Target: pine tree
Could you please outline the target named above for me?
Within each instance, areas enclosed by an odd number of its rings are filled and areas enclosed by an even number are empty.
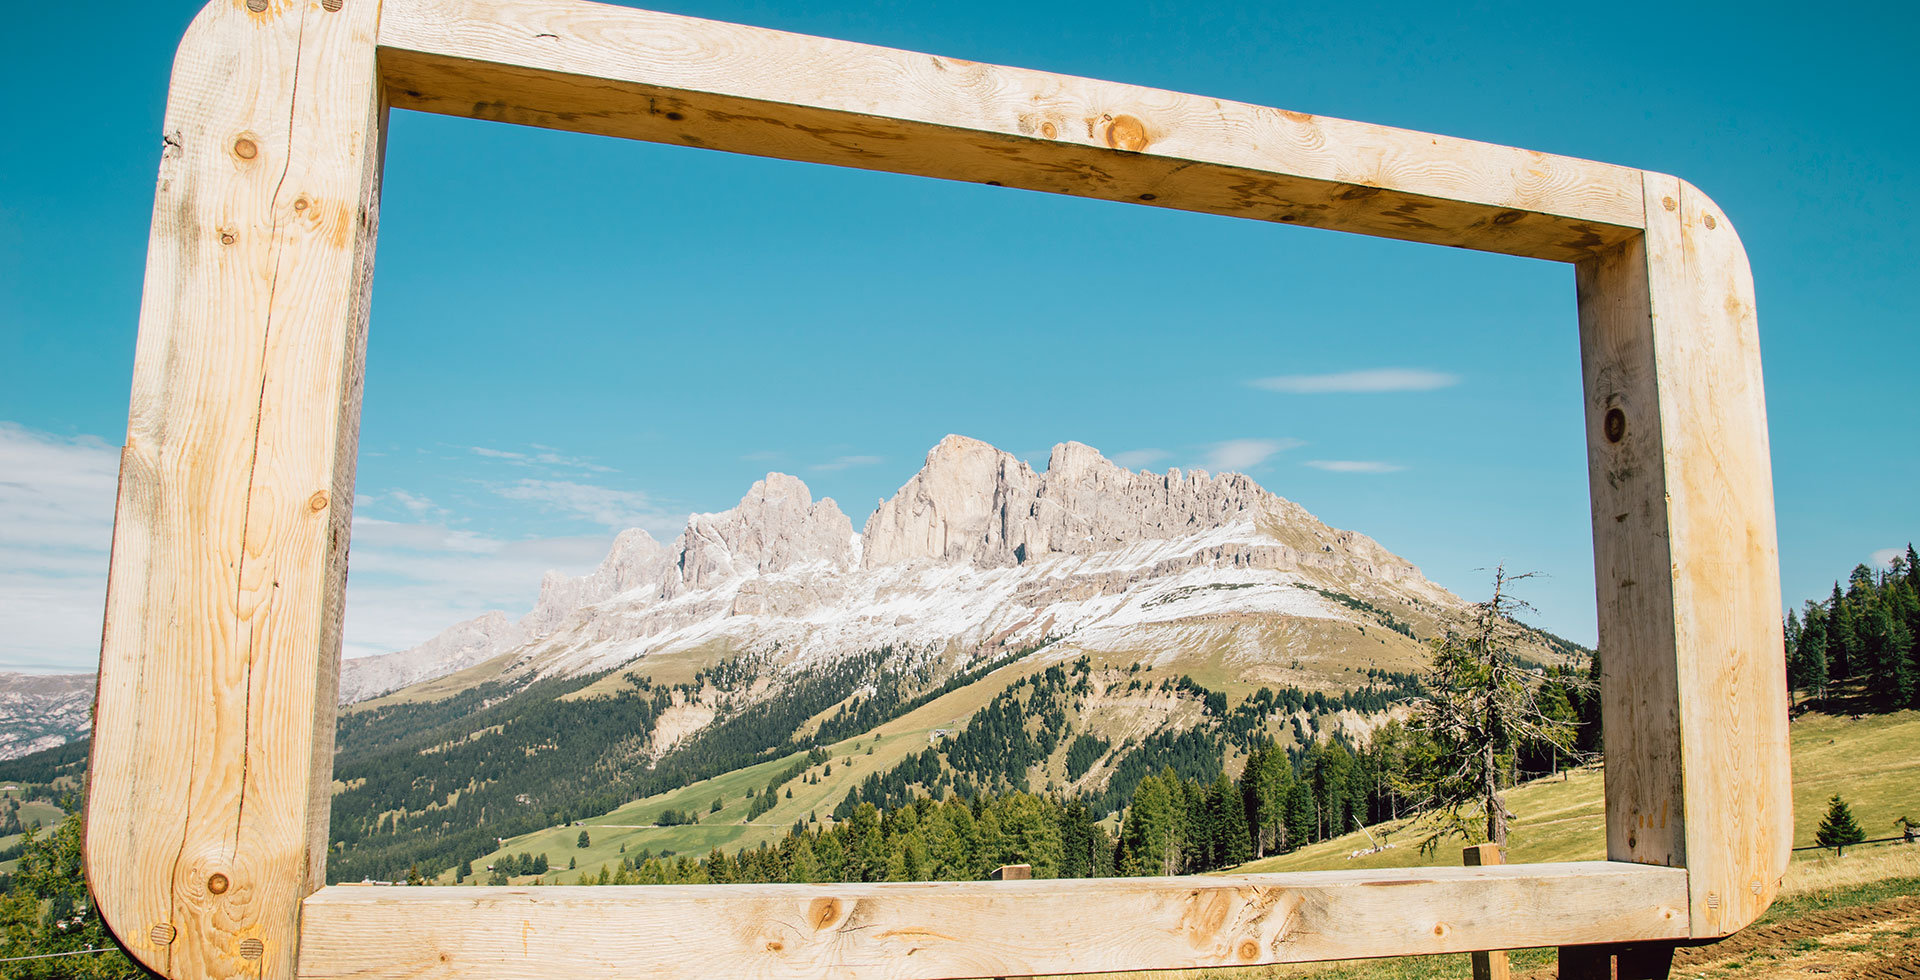
[[[101,980],[145,975],[120,954],[89,896],[81,864],[81,818],[77,815],[69,817],[45,837],[28,828],[18,843],[22,850],[8,890],[0,896],[0,957],[9,958],[101,948],[107,952],[7,964],[3,974],[10,980]]]
[[[1885,644],[1885,655],[1889,663],[1891,687],[1895,705],[1903,707],[1920,706],[1920,663],[1916,663],[1915,637],[1903,620],[1889,616]]]
[[[1848,806],[1838,793],[1830,798],[1827,813],[1816,834],[1816,843],[1822,846],[1835,848],[1838,855],[1844,856],[1844,847],[1864,840],[1864,833],[1853,817]]]
[[[1802,663],[1803,656],[1800,649],[1802,642],[1802,626],[1795,610],[1789,609],[1783,625],[1784,657],[1788,687],[1788,709],[1793,707],[1795,690],[1804,690]]]
[[[1293,777],[1292,768],[1284,752],[1267,740],[1263,740],[1254,747],[1242,775],[1243,806],[1250,829],[1250,840],[1254,858],[1287,850],[1289,841],[1286,824],[1286,804]]]
[[[1817,602],[1807,601],[1801,631],[1801,640],[1798,649],[1799,686],[1812,698],[1824,698],[1829,680],[1827,613]]]
[[[1512,813],[1503,804],[1517,750],[1528,742],[1550,744],[1563,754],[1575,756],[1573,727],[1564,720],[1549,717],[1542,707],[1534,675],[1514,654],[1513,647],[1523,628],[1513,618],[1527,606],[1509,593],[1510,584],[1527,576],[1508,576],[1502,568],[1495,568],[1492,598],[1474,606],[1474,619],[1464,635],[1453,632],[1435,642],[1425,698],[1417,703],[1415,728],[1431,743],[1431,750],[1415,757],[1422,763],[1401,779],[1415,799],[1438,814],[1437,828],[1421,842],[1423,852],[1431,853],[1445,837],[1477,837],[1476,823],[1484,820],[1485,839],[1505,847]]]
[[[589,832],[583,829],[579,833],[576,842],[576,847],[582,849],[589,847],[591,843]]]
[[[1827,655],[1830,678],[1844,680],[1852,677],[1858,672],[1859,664],[1855,662],[1854,655],[1858,644],[1853,610],[1847,602],[1838,582],[1834,583],[1828,606],[1827,629]]]

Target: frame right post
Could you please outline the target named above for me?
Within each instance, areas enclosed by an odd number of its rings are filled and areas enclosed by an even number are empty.
[[[1645,233],[1576,264],[1594,528],[1609,859],[1688,868],[1691,934],[1696,940],[1723,936],[1747,924],[1770,904],[1788,862],[1792,829],[1786,702],[1775,520],[1753,288],[1744,250],[1730,223],[1707,196],[1675,177],[1645,173]]]

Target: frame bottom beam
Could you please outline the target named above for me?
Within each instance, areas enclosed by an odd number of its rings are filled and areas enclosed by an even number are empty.
[[[463,980],[551,980],[677,975],[696,967],[703,975],[906,980],[1209,967],[1684,938],[1688,931],[1686,871],[1614,862],[1174,878],[794,885],[466,887],[332,886],[305,900],[298,974],[306,980],[457,977]]]

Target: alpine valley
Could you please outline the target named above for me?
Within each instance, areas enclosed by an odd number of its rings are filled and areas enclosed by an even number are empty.
[[[601,566],[579,579],[548,573],[532,611],[516,621],[497,611],[453,626],[417,648],[343,663],[328,878],[394,880],[412,872],[449,882],[526,852],[578,866],[578,876],[637,855],[729,853],[846,819],[859,804],[1023,791],[1084,805],[1095,820],[1122,807],[1147,775],[1170,769],[1203,785],[1237,771],[1255,746],[1363,745],[1416,692],[1432,639],[1465,622],[1472,607],[1366,536],[1332,528],[1241,474],[1131,472],[1078,442],[1055,446],[1043,472],[982,441],[949,435],[857,534],[847,514],[791,476],[768,473],[730,511],[697,515],[665,546],[637,528],[618,535]],[[1536,630],[1524,654],[1543,665],[1562,664],[1586,651]]]

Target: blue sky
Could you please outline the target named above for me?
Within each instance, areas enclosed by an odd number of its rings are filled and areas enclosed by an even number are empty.
[[[1078,439],[1136,466],[1240,469],[1336,526],[1363,530],[1469,599],[1483,593],[1492,563],[1545,573],[1528,591],[1544,626],[1590,643],[1595,623],[1571,267],[1213,217],[395,112],[391,125],[372,322],[347,635],[350,656],[405,646],[484,608],[525,611],[544,568],[585,571],[625,525],[671,537],[687,512],[725,509],[766,470],[794,472],[861,522],[948,431],[982,438],[1043,465],[1050,444]],[[787,5],[708,0],[657,5],[678,13],[1152,86],[1502,143],[1680,174],[1713,196],[1738,226],[1754,264],[1771,417],[1786,599],[1795,605],[1859,562],[1920,535],[1914,414],[1916,138],[1910,115],[1913,14],[1902,6],[1725,5],[1499,6],[1100,3]],[[32,4],[11,12],[9,146],[0,167],[0,671],[92,669],[112,504],[113,447],[121,441],[168,62],[194,3]]]

